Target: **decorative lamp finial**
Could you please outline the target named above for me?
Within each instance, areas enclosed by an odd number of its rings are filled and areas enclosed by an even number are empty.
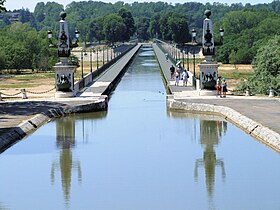
[[[211,11],[209,10],[205,10],[204,15],[205,13],[205,15],[209,20],[209,18],[211,15]]]
[[[62,11],[60,14],[61,20],[65,20],[66,16],[67,16],[66,12]]]

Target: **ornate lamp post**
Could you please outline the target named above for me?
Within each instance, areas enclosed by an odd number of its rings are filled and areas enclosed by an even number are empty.
[[[117,46],[113,45],[112,48],[113,59],[115,59],[115,47]]]
[[[110,47],[110,60],[114,59],[113,58],[113,47]]]
[[[193,53],[192,51],[193,57],[193,84],[195,88],[196,86],[196,71],[195,64],[196,66],[195,59],[195,51],[194,46],[197,45],[196,38],[196,30],[194,29],[193,28],[191,32],[192,36],[192,45]]]
[[[90,71],[92,74],[92,55],[94,51],[94,50],[93,46],[90,50]]]
[[[105,53],[105,49],[103,45],[102,52],[102,60],[103,58],[102,62],[103,66],[105,63],[105,59],[104,61]]]
[[[108,46],[106,48],[106,55],[107,59],[106,63],[110,62],[109,61],[109,57]]]
[[[87,56],[87,52],[84,50],[82,50],[81,53],[81,77],[82,81],[84,77],[84,56]]]
[[[50,44],[49,46],[52,47],[57,47],[58,57],[59,55],[60,60],[61,61],[54,66],[55,72],[55,78],[56,90],[55,97],[61,98],[62,97],[70,97],[74,96],[74,72],[77,66],[73,65],[69,59],[71,53],[71,49],[78,46],[78,40],[80,33],[77,29],[75,32],[76,38],[76,40],[73,44],[72,42],[69,35],[67,21],[65,20],[66,16],[66,12],[61,12],[60,15],[61,20],[59,21],[60,29],[59,27],[58,43],[53,45],[52,40],[52,32],[50,29],[48,32],[48,36]]]
[[[99,68],[98,57],[98,53],[99,49],[97,47],[96,51],[97,55],[97,70]]]
[[[205,56],[206,60],[202,62],[199,66],[200,70],[200,85],[202,89],[207,89],[211,90],[215,89],[216,82],[218,77],[218,68],[219,66],[217,62],[213,60],[213,57],[215,53],[215,45],[222,45],[224,33],[224,29],[222,28],[219,30],[220,34],[220,42],[214,42],[213,29],[213,24],[211,18],[210,20],[211,11],[206,9],[205,13],[204,13],[206,17],[203,24],[203,32],[202,45],[203,55]]]
[[[220,35],[220,43],[223,44],[224,30],[225,29],[221,28],[219,29]]]
[[[183,67],[185,70],[185,50],[182,50],[182,55],[183,59],[182,57],[183,63]]]

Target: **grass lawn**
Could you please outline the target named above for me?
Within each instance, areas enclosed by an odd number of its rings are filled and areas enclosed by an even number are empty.
[[[241,65],[224,64],[220,64],[219,68],[218,69],[218,74],[220,75],[227,80],[229,90],[233,90],[237,88],[238,83],[239,83],[242,81],[246,80],[252,75],[254,71],[252,67],[252,65],[248,64],[249,65],[239,64]],[[199,61],[196,61],[196,76],[200,75],[199,74],[199,66],[198,68]],[[190,71],[193,72],[193,63],[194,62],[190,61]],[[185,63],[185,68],[187,67]]]

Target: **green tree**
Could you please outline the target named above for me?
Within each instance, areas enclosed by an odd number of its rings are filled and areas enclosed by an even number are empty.
[[[121,8],[118,12],[119,16],[123,19],[123,23],[124,23],[126,27],[126,31],[123,31],[122,38],[121,42],[122,41],[129,41],[130,37],[134,34],[135,30],[135,25],[134,20],[132,16],[131,12],[124,8]]]
[[[99,42],[105,39],[105,36],[103,31],[104,17],[99,17],[91,21],[90,25],[89,29],[90,27],[90,36],[93,40],[94,37],[98,42],[99,40]]]
[[[172,40],[177,43],[182,44],[189,41],[190,39],[190,37],[188,25],[186,15],[182,14],[174,14],[174,15],[168,18],[168,24],[170,32],[172,35]]]
[[[54,29],[52,30],[57,30],[58,28],[58,22],[60,18],[59,16],[60,12],[64,10],[64,6],[55,2],[48,2],[45,4],[42,2],[38,2],[34,10],[34,15],[36,23],[37,29],[37,30],[41,30],[43,29],[47,30],[50,28]]]
[[[48,41],[46,35],[46,31],[42,31],[38,33],[35,29],[30,27],[28,23],[22,23],[18,22],[13,24],[6,28],[1,30],[1,34],[0,39],[5,45],[0,46],[0,68],[15,69],[19,71],[22,69],[49,69],[49,65],[48,61],[52,60],[52,58],[57,58],[56,53],[52,54],[49,54]],[[49,64],[54,65],[54,61]]]
[[[254,75],[251,77],[249,81],[251,86],[259,93],[267,93],[267,92],[271,87],[277,90],[279,94],[280,88],[280,36],[278,35],[268,41],[268,43],[259,49],[257,54],[253,62],[254,71]]]
[[[23,23],[29,23],[31,27],[36,28],[36,24],[34,15],[27,9],[23,9],[19,10],[19,21]]]
[[[6,1],[6,0],[0,0],[0,14],[2,11],[6,11],[6,7],[5,9],[4,4]]]
[[[85,20],[81,21],[77,24],[77,28],[79,28],[81,35],[82,42],[83,40],[86,46],[86,42],[90,40],[89,39],[91,35],[91,28],[89,27],[90,25],[90,19],[83,19]]]
[[[159,21],[161,35],[162,39],[171,41],[172,40],[172,36],[171,36],[168,24],[167,25],[169,15],[171,15],[171,13],[167,13],[167,14],[162,15]]]
[[[123,31],[126,31],[126,26],[123,22],[123,20],[119,15],[115,14],[110,14],[106,16],[104,20],[103,31],[104,32],[106,41],[113,44],[114,43],[122,40]]]
[[[153,15],[150,21],[149,32],[152,38],[153,37],[162,38],[162,36],[160,28],[160,17],[161,17],[159,13],[155,13],[157,14]]]
[[[137,33],[137,37],[142,40],[147,41],[145,40],[149,40],[150,36],[148,31],[149,27],[150,19],[148,18],[143,17],[139,19],[136,25],[137,31],[136,29]]]
[[[219,27],[222,26],[224,27],[225,31],[224,43],[222,47],[216,47],[216,54],[218,61],[225,63],[243,63],[250,64],[254,58],[257,52],[260,47],[264,43],[274,35],[280,35],[279,27],[280,21],[280,16],[273,13],[270,14],[266,11],[262,11],[258,12],[251,10],[246,9],[243,11],[237,11],[228,13],[222,20],[215,25],[215,31],[218,31]],[[233,51],[236,54],[232,54]]]
[[[15,69],[18,71],[22,69],[26,69],[31,67],[32,64],[30,59],[29,56],[28,50],[21,44],[19,43],[14,43],[14,44],[10,46],[9,50],[7,50],[5,56],[7,60],[6,61],[6,68],[9,69]]]
[[[229,35],[234,34],[238,34],[242,32],[243,30],[253,28],[257,26],[263,19],[263,16],[256,12],[252,11],[242,10],[244,11],[235,11],[225,14],[224,18],[223,19],[223,23],[222,23],[225,30]]]

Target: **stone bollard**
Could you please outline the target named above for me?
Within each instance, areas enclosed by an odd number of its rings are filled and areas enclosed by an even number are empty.
[[[198,79],[196,79],[196,90],[199,91],[200,91],[200,87],[201,89],[200,84],[200,80]]]
[[[250,87],[248,85],[245,92],[245,96],[250,96],[251,94]]]
[[[174,95],[166,95],[166,99],[169,100],[170,100],[174,99]]]
[[[274,91],[272,88],[269,90],[269,96],[267,97],[274,97],[275,96]]]
[[[27,98],[26,90],[25,89],[21,89],[22,97],[22,99],[27,99]]]

